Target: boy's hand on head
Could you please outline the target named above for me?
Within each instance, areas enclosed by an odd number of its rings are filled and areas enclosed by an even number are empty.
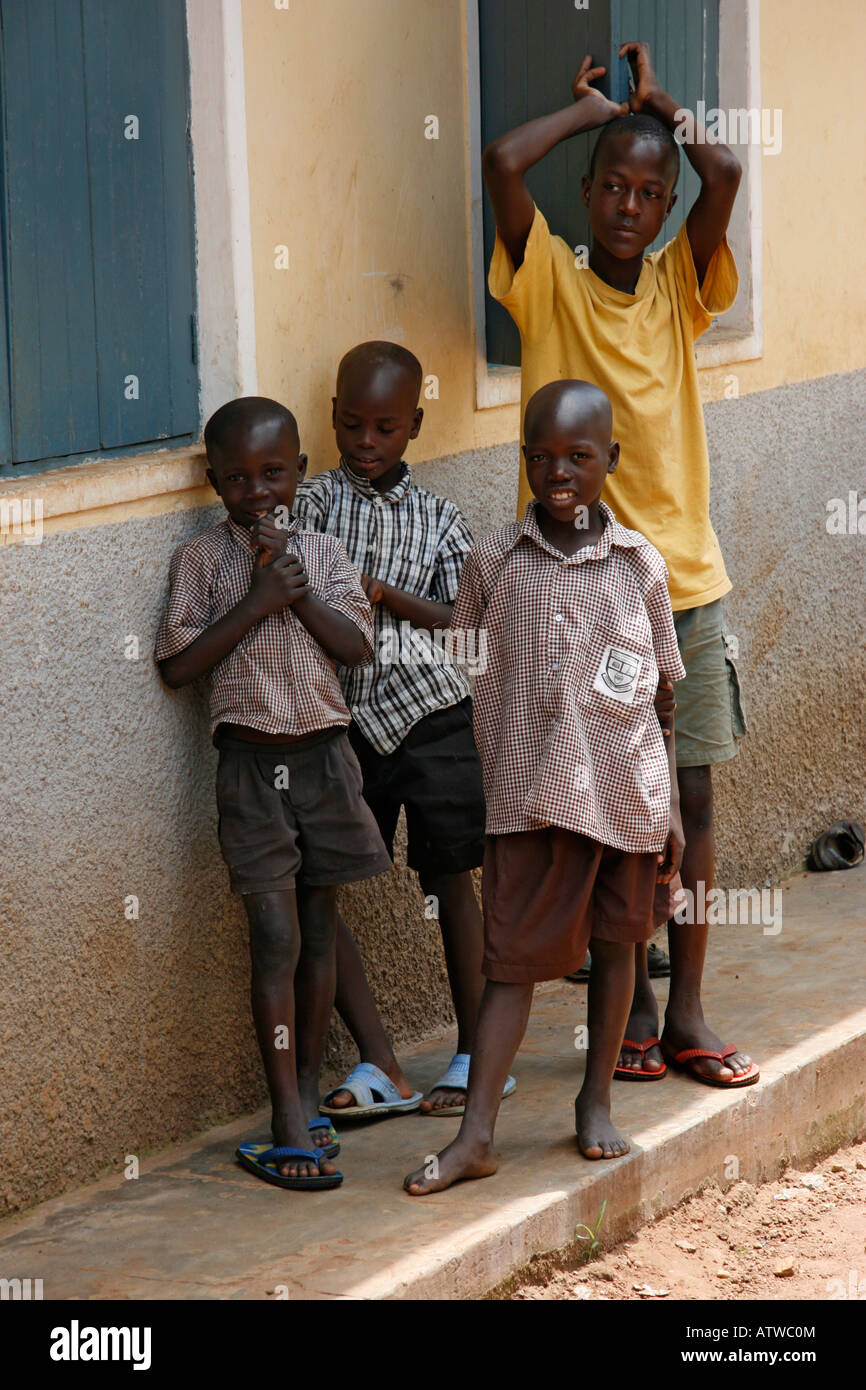
[[[673,728],[673,721],[676,708],[676,702],[672,683],[664,678],[660,678],[654,700],[654,708],[665,739],[669,739]]]
[[[619,57],[628,57],[634,89],[626,106],[626,113],[639,114],[643,112],[653,114],[654,99],[663,92],[652,63],[648,43],[635,41],[622,44],[619,50]]]
[[[681,867],[684,853],[685,841],[681,818],[679,812],[672,809],[670,831],[664,851],[658,855],[658,863],[657,878],[660,883],[669,883]]]
[[[585,102],[587,108],[598,114],[597,125],[602,125],[615,118],[628,114],[628,103],[619,104],[612,101],[591,84],[606,73],[606,68],[602,66],[593,67],[591,55],[586,55],[572,83],[572,91],[575,101]]]
[[[285,553],[286,541],[286,530],[278,525],[274,514],[270,513],[254,524],[251,530],[251,543],[258,553],[256,563],[257,568],[269,565]]]
[[[371,606],[382,603],[384,598],[384,587],[382,581],[374,578],[366,574],[361,574],[361,580],[362,588]]]
[[[254,567],[249,596],[259,617],[278,612],[289,606],[293,606],[310,592],[310,585],[305,567],[299,557],[286,553],[268,563],[258,564]]]

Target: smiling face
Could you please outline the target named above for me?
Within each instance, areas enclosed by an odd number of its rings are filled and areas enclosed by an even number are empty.
[[[219,446],[209,449],[208,479],[222,499],[232,520],[248,529],[279,506],[291,511],[298,483],[306,470],[306,456],[301,454],[296,430],[283,420],[263,418],[238,425]]]
[[[543,388],[532,397],[526,409],[524,454],[530,488],[546,514],[556,523],[573,526],[578,506],[591,513],[596,509],[607,474],[615,470],[619,454],[619,445],[611,441],[611,408],[606,396],[598,389],[584,382],[567,381],[553,383]]]
[[[645,136],[623,133],[610,136],[598,150],[594,174],[583,178],[583,198],[589,212],[592,238],[614,257],[626,260],[643,255],[645,248],[658,236],[667,215],[677,200],[673,190],[677,173],[671,152],[657,141]]]
[[[418,436],[424,412],[418,406],[418,383],[414,376],[398,363],[386,360],[366,361],[360,356],[344,363],[338,378],[337,394],[333,401],[333,423],[341,456],[353,473],[368,480],[381,491],[386,491],[396,481],[408,441]]]

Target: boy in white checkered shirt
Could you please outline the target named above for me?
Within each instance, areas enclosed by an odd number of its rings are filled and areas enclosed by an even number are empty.
[[[669,891],[683,853],[673,731],[666,743],[653,705],[659,676],[675,681],[683,678],[663,559],[646,538],[621,526],[600,499],[603,483],[618,461],[619,445],[611,441],[612,411],[605,393],[583,381],[557,381],[538,390],[526,406],[524,454],[532,493],[523,522],[495,531],[476,544],[465,562],[451,627],[486,632],[487,662],[475,689],[475,733],[483,767],[488,819],[483,882],[486,976],[465,1113],[457,1139],[404,1182],[411,1196],[440,1191],[458,1180],[490,1176],[497,1168],[492,1136],[504,1079],[525,1031],[535,982],[560,977],[579,967],[591,943],[592,959],[588,1007],[589,1041],[584,1082],[574,1106],[578,1149],[589,1160],[622,1156],[630,1147],[610,1121],[610,1087],[633,996],[635,942],[646,941],[669,910]]]

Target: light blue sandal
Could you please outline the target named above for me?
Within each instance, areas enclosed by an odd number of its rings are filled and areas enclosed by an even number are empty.
[[[350,1119],[411,1113],[418,1110],[423,1097],[420,1091],[405,1100],[386,1074],[373,1064],[362,1062],[357,1065],[343,1082],[326,1093],[319,1107],[320,1113],[324,1115]],[[356,1102],[356,1106],[336,1108],[328,1103],[339,1090],[347,1090]]]
[[[447,1070],[431,1089],[456,1090],[467,1091],[471,1058],[470,1054],[457,1053],[453,1058]],[[421,1112],[427,1117],[463,1116],[465,1105],[460,1105]],[[512,1095],[516,1088],[516,1079],[509,1074],[503,1089],[502,1100]]]

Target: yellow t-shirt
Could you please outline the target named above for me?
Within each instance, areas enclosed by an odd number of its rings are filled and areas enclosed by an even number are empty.
[[[531,394],[550,381],[565,378],[585,379],[603,389],[612,402],[614,438],[622,445],[618,469],[607,479],[602,496],[623,525],[643,533],[661,553],[668,567],[671,604],[675,611],[707,605],[732,588],[709,516],[709,461],[693,344],[716,316],[731,307],[738,289],[737,267],[725,238],[712,257],[701,287],[698,283],[685,225],[662,250],[645,257],[634,295],[607,286],[590,268],[577,268],[574,254],[562,238],[551,235],[543,214],[536,208],[522,266],[516,271],[498,234],[489,273],[490,293],[506,307],[520,330],[522,346],[522,417]],[[518,515],[531,496],[522,464]]]

